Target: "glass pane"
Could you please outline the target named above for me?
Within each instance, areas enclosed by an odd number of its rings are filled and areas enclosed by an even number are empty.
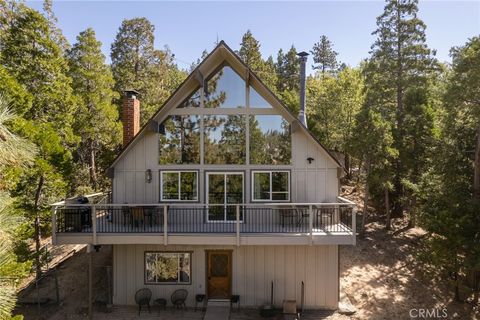
[[[155,265],[156,267],[156,254],[152,253],[146,253],[145,259],[146,275],[146,282],[156,282]]]
[[[225,254],[211,254],[210,259],[210,276],[213,277],[227,277],[228,275],[228,256]]]
[[[197,200],[197,172],[181,172],[181,200]]]
[[[152,271],[156,279],[156,282],[177,282],[178,278],[178,258],[177,254],[173,253],[156,253],[156,262],[155,267]]]
[[[179,197],[178,172],[162,172],[162,188],[163,192],[162,196],[162,200],[168,200],[172,199],[177,200],[179,199]]]
[[[288,193],[286,192],[284,193],[272,193],[272,200],[284,201],[288,201],[289,199]]]
[[[223,204],[225,203],[225,182],[224,178],[225,178],[224,174],[208,174],[208,204],[221,204],[221,206],[209,206],[208,211],[209,216],[209,220],[224,220],[224,208]]]
[[[189,163],[200,164],[200,116],[192,116],[170,116],[163,124],[165,127],[165,135],[160,134],[159,153],[159,163],[163,165],[168,164],[185,164]]]
[[[277,192],[281,191],[286,192],[289,190],[288,172],[272,172],[272,190],[273,192]]]
[[[177,107],[178,108],[185,108],[200,107],[201,99],[201,90],[199,89],[197,89],[193,94]]]
[[[254,184],[254,200],[270,200],[270,174],[267,172],[257,172],[253,174]]]
[[[210,108],[244,108],[246,103],[246,93],[244,80],[229,66],[225,66],[210,79],[207,84],[208,91],[205,95],[205,107]]]
[[[272,106],[255,90],[252,86],[251,86],[250,85],[249,94],[249,100],[250,108],[270,108],[271,110]]]
[[[243,203],[243,176],[238,174],[230,174],[226,176],[227,184],[227,199],[226,204],[239,204]],[[226,210],[227,212],[227,220],[236,220],[236,206],[227,206]]]
[[[283,164],[291,164],[291,134],[290,125],[281,115],[259,115],[255,116],[250,116],[250,164],[268,164],[272,165]]]
[[[190,259],[190,253],[179,253],[179,268],[180,280],[178,280],[182,283],[189,283],[190,281],[191,274]]]
[[[204,123],[205,137],[204,141],[205,147],[205,164],[246,164],[246,129],[245,116],[241,115],[210,115],[204,117]]]

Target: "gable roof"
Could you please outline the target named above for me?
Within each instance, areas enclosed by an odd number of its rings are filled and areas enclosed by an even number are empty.
[[[202,73],[210,64],[210,69],[214,69],[226,60],[230,63],[233,70],[239,67],[245,71],[246,82],[256,82],[257,86],[265,91],[269,97],[263,97],[274,101],[280,107],[282,111],[290,117],[292,122],[305,133],[312,138],[315,143],[340,167],[343,167],[336,158],[313,134],[304,124],[300,122],[290,109],[276,96],[235,52],[222,40],[187,77],[177,88],[164,103],[146,123],[142,127],[137,134],[128,144],[124,146],[120,152],[115,158],[109,168],[110,170],[120,159],[140,138],[140,136],[144,135],[148,128],[150,123],[160,116],[164,112],[178,106],[176,99],[183,103],[184,99],[179,100],[179,96],[182,90],[185,90],[187,86],[195,89],[198,85],[197,74],[204,74],[206,79],[209,75],[208,73]],[[186,94],[190,95],[191,91]]]

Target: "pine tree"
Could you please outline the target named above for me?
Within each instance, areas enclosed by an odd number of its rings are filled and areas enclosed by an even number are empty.
[[[428,90],[429,84],[428,82],[434,66],[431,52],[426,45],[425,34],[425,24],[417,17],[418,9],[418,0],[388,0],[384,9],[384,13],[377,18],[377,29],[372,33],[378,37],[372,46],[370,61],[365,68],[366,85],[369,89],[367,99],[370,103],[381,107],[383,117],[392,124],[395,149],[400,153],[394,165],[394,191],[392,199],[392,205],[398,215],[402,214],[406,205],[410,215],[410,226],[415,225],[415,202],[413,190],[418,182],[416,173],[422,171],[421,167],[412,166],[412,162],[407,161],[413,154],[407,150],[407,144],[411,141],[418,140],[420,132],[416,132],[413,127],[423,125],[429,127],[433,125],[431,117],[426,114],[411,116],[412,121],[406,122],[407,112],[430,112],[428,107],[417,108],[413,107],[407,109],[406,104],[407,95],[419,98],[423,96],[422,101],[414,101],[410,98],[409,103],[420,105],[429,104]],[[425,148],[416,150],[415,158],[420,159],[427,156]],[[416,121],[431,121],[421,124]],[[424,129],[423,134],[428,132]]]
[[[0,61],[8,71],[28,92],[32,93],[33,99],[31,108],[25,112],[25,118],[30,119],[51,122],[67,140],[72,141],[71,126],[75,109],[75,102],[72,97],[71,80],[67,75],[68,67],[60,49],[52,39],[52,35],[46,19],[39,13],[25,6],[21,6],[12,22],[3,42]]]
[[[254,37],[250,30],[246,30],[248,31],[242,36],[242,40],[240,44],[240,48],[237,53],[240,57],[250,69],[254,71],[260,78],[271,90],[275,91],[277,79],[273,57],[271,57],[266,61],[263,60],[260,51],[260,44],[258,40],[254,38]]]
[[[118,111],[112,103],[116,94],[113,90],[114,82],[110,69],[105,63],[105,58],[101,51],[101,43],[95,38],[95,32],[90,28],[77,35],[77,41],[68,52],[70,70],[70,74],[73,80],[72,85],[75,92],[79,99],[79,106],[76,114],[74,127],[76,133],[81,139],[77,154],[80,165],[88,167],[90,185],[94,191],[99,187],[98,166],[98,159],[109,155],[111,157],[116,147],[120,142],[121,132],[121,125],[118,120]],[[80,179],[76,178],[77,184]]]
[[[314,62],[313,69],[318,69],[323,76],[327,72],[334,72],[337,67],[337,57],[338,53],[333,50],[333,46],[330,40],[323,34],[320,38],[319,42],[315,43],[311,52],[313,54],[313,58]]]
[[[169,49],[161,50],[154,49],[154,27],[148,19],[144,18],[125,19],[121,25],[111,48],[112,70],[115,81],[115,90],[121,95],[125,89],[134,89],[138,91],[142,100],[141,123],[144,124],[150,117],[160,107],[170,94],[185,77],[184,72],[179,72],[177,67],[173,62],[173,56]]]

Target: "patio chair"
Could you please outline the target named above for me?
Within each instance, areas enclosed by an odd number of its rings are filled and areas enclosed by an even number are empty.
[[[130,225],[132,219],[131,208],[127,206],[123,206],[122,209],[122,210],[124,225],[125,226],[127,225],[127,221],[128,221]]]
[[[144,306],[147,306],[149,314],[150,312],[150,302],[152,297],[152,293],[150,289],[146,288],[144,288],[139,290],[135,293],[135,302],[138,304],[139,308],[139,316],[143,305]]]
[[[185,302],[188,295],[188,291],[184,289],[179,289],[175,291],[174,291],[171,296],[171,301],[175,308],[182,308],[182,307],[186,308],[186,306]]]

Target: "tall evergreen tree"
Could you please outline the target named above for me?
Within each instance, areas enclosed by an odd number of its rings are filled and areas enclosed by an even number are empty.
[[[333,46],[331,42],[326,35],[322,35],[317,43],[315,43],[311,52],[313,54],[313,58],[314,62],[313,69],[318,69],[323,76],[327,72],[332,72],[336,70],[337,66],[337,57],[338,53],[333,50]]]
[[[71,80],[67,75],[68,67],[60,49],[52,39],[52,35],[47,20],[39,13],[25,6],[20,7],[3,41],[2,50],[0,61],[6,68],[11,75],[33,95],[32,107],[24,113],[26,118],[51,122],[62,136],[72,141],[71,126],[75,109],[75,102],[72,96]]]
[[[154,47],[154,27],[148,19],[144,18],[125,19],[121,25],[111,48],[112,70],[115,81],[115,89],[120,95],[125,90],[130,89],[134,89],[138,91],[142,100],[141,121],[143,125],[158,108],[159,108],[185,76],[183,72],[178,72],[178,68],[173,62],[173,56],[168,48],[164,50],[156,50]]]
[[[269,59],[269,61],[263,61],[260,50],[260,45],[259,41],[255,38],[250,30],[246,30],[248,31],[242,36],[242,40],[240,44],[240,48],[237,53],[240,57],[260,78],[271,90],[275,91],[277,78],[273,61],[273,58]]]
[[[96,39],[94,29],[88,29],[77,35],[77,41],[68,52],[70,70],[70,74],[73,80],[72,85],[75,92],[79,99],[79,105],[75,118],[75,131],[81,139],[77,154],[80,165],[88,167],[90,187],[95,190],[99,187],[98,166],[98,159],[112,154],[116,146],[120,143],[121,131],[121,125],[118,119],[118,111],[112,103],[116,94],[113,90],[114,82],[110,69],[105,63],[105,57],[101,51],[101,43]]]
[[[430,112],[428,107],[416,107],[406,108],[407,95],[411,95],[409,102],[418,106],[428,104],[428,81],[432,71],[433,63],[432,53],[427,47],[425,37],[425,25],[418,17],[418,0],[388,0],[384,9],[384,13],[377,18],[377,29],[372,33],[378,37],[372,46],[370,61],[365,68],[366,85],[369,89],[367,99],[370,103],[381,107],[381,115],[392,124],[395,149],[400,153],[394,165],[394,192],[392,201],[396,214],[402,214],[406,205],[411,216],[410,225],[415,225],[415,199],[407,201],[413,197],[413,190],[418,182],[416,173],[423,169],[409,165],[408,158],[412,156],[412,152],[407,152],[408,141],[414,141],[419,138],[418,133],[412,127],[421,126],[432,127],[432,118],[424,113]],[[426,148],[416,149],[415,158],[419,159],[426,156]],[[409,122],[406,122],[407,112],[417,113],[411,117]],[[423,112],[420,117],[417,112]],[[429,130],[423,130],[424,134]],[[425,121],[430,123],[419,123]]]

